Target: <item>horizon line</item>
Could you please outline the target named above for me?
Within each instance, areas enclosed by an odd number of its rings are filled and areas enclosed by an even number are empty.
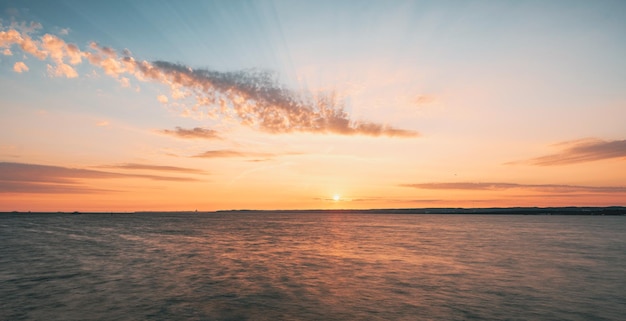
[[[552,206],[548,207],[528,206],[500,207],[427,207],[405,208],[382,208],[360,209],[347,208],[337,209],[233,209],[211,210],[146,210],[124,211],[25,211],[12,210],[14,211],[0,211],[0,214],[145,214],[156,213],[187,214],[252,213],[264,213],[275,212],[286,213],[290,212],[303,213],[328,213],[333,212],[375,214],[516,214],[548,212],[545,214],[573,212],[583,214],[590,214],[604,212],[608,210],[611,212],[617,212],[622,215],[626,215],[626,206],[622,205],[612,205],[608,206]]]

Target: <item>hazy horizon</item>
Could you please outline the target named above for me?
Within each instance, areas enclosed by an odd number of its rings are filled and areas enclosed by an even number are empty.
[[[109,212],[247,209],[338,209],[626,206],[626,196],[626,2],[615,1],[535,1],[513,2],[469,1],[312,1],[186,1],[181,3],[142,1],[6,1],[0,4],[0,211],[58,211]]]
[[[261,209],[239,208],[208,210],[198,209],[182,209],[165,211],[161,210],[110,211],[18,211],[0,211],[0,214],[117,214],[164,214],[168,213],[175,214],[207,214],[230,213],[266,213],[270,214],[279,213],[310,214],[340,213],[349,214],[412,214],[421,215],[425,214],[444,215],[449,214],[472,215],[490,214],[499,215],[608,215],[626,215],[626,206],[613,205],[613,206],[580,207],[576,206],[546,207],[435,207],[409,208],[376,208],[364,209],[346,208],[324,209],[320,208],[302,209],[293,208],[285,209]]]

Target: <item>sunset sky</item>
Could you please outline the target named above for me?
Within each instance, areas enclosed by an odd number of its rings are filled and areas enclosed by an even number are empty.
[[[0,1],[0,211],[95,211],[446,207],[563,206],[626,205],[626,1],[98,1]]]

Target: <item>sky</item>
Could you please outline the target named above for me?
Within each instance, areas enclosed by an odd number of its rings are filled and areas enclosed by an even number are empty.
[[[257,209],[300,209],[553,206],[626,206],[626,1],[126,1],[0,1],[0,211],[147,211]]]

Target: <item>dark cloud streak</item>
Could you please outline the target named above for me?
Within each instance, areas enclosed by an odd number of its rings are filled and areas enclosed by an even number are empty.
[[[626,157],[626,140],[607,141],[596,139],[586,139],[566,142],[555,145],[563,148],[560,152],[535,158],[525,161],[507,163],[510,164],[529,164],[537,166],[557,166],[574,164],[609,159]]]
[[[535,165],[543,166],[562,165],[594,161],[613,158],[626,157],[626,140],[611,141],[593,140],[586,140],[568,144],[567,145],[568,147],[561,152],[556,154],[544,156],[532,159],[531,163]]]
[[[187,139],[221,139],[217,131],[210,129],[203,128],[197,127],[190,129],[185,129],[177,126],[174,130],[170,130],[166,129],[159,131],[160,133],[180,138]]]
[[[49,183],[27,182],[4,181],[0,181],[0,193],[13,193],[44,194],[85,194],[104,193],[119,192],[118,190],[100,189],[92,188],[77,184],[63,184]]]
[[[131,163],[120,164],[99,166],[101,168],[123,169],[126,170],[138,170],[159,171],[168,172],[189,173],[204,174],[207,172],[197,169],[180,167],[170,166],[154,165]]]
[[[271,157],[275,155],[273,154],[265,153],[243,152],[232,150],[210,150],[193,156],[191,157],[198,158],[228,158],[243,157],[241,158],[248,157]]]
[[[476,183],[472,182],[449,182],[447,183],[430,183],[408,184],[404,184],[400,186],[422,189],[441,190],[481,190],[498,191],[514,189],[530,190],[551,193],[567,193],[580,192],[603,193],[626,193],[626,187],[622,186],[590,186],[570,185],[548,184],[526,184],[491,182]]]
[[[81,180],[90,179],[113,179],[136,178],[160,181],[189,182],[198,180],[193,178],[153,175],[117,173],[104,171],[35,164],[3,162],[0,162],[0,193],[89,193],[110,191],[90,187],[83,184]]]

